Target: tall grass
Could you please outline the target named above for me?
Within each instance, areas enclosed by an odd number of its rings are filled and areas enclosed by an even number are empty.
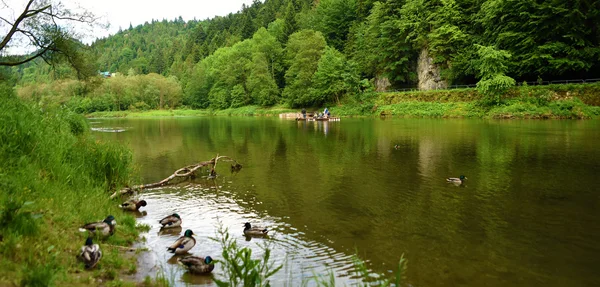
[[[134,217],[125,214],[117,208],[117,203],[109,200],[109,191],[126,184],[132,173],[131,153],[117,145],[95,141],[89,133],[86,122],[81,116],[59,108],[50,109],[28,104],[19,99],[8,89],[0,89],[0,116],[0,226],[0,286],[11,285],[36,286],[59,286],[81,281],[84,276],[74,276],[74,270],[83,270],[83,266],[75,260],[75,255],[83,244],[87,235],[78,231],[78,227],[87,222],[98,221],[110,214],[114,215],[119,223],[116,234],[105,241],[98,242],[107,255],[98,266],[94,276],[109,278],[117,278],[120,269],[128,264],[117,266],[110,261],[111,255],[106,244],[123,245],[132,243],[139,236]],[[114,254],[115,258],[122,255]]]
[[[219,286],[270,286],[269,278],[279,271],[284,265],[275,266],[270,260],[271,251],[267,243],[261,246],[263,250],[263,256],[259,259],[252,258],[252,249],[245,247],[243,248],[238,245],[235,239],[231,237],[227,229],[223,228],[222,224],[218,224],[217,237],[211,239],[220,243],[222,248],[222,259],[216,260],[216,263],[222,267],[225,273],[225,279],[215,279],[215,283]]]

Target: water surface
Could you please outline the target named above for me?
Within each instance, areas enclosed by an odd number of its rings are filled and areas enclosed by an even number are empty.
[[[231,174],[226,163],[218,167],[219,176],[213,180],[201,178],[175,186],[150,190],[142,195],[149,203],[139,221],[152,225],[145,244],[151,249],[140,268],[140,276],[163,270],[181,284],[214,285],[209,277],[191,276],[183,271],[166,252],[166,247],[181,234],[159,235],[158,219],[177,211],[184,219],[184,230],[190,228],[196,232],[198,243],[191,253],[220,258],[220,244],[210,240],[220,221],[241,244],[260,254],[259,243],[271,242],[275,263],[287,263],[272,283],[296,285],[312,275],[333,271],[341,284],[356,284],[351,256],[356,251],[374,272],[389,274],[402,254],[409,260],[406,282],[415,286],[600,286],[600,224],[598,176],[600,172],[600,121],[549,121],[515,120],[508,121],[428,119],[343,119],[339,122],[299,122],[268,118],[211,118],[95,119],[92,125],[98,138],[122,142],[131,148],[144,183],[160,181],[182,166],[211,159],[217,154],[231,156],[245,166],[241,172]],[[266,226],[274,231],[270,240],[254,239],[247,241],[242,234],[242,224],[247,221]],[[445,182],[445,177],[462,175],[469,179],[458,187]]]

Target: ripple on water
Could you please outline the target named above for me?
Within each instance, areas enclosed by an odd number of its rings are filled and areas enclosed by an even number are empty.
[[[215,285],[209,277],[192,275],[176,264],[178,257],[167,252],[166,247],[170,245],[188,229],[194,230],[197,243],[190,253],[199,256],[209,256],[219,259],[222,251],[220,244],[210,238],[217,236],[219,221],[237,241],[240,246],[253,248],[253,256],[260,256],[264,253],[259,244],[268,242],[272,251],[271,260],[276,264],[283,264],[284,268],[271,279],[272,285],[284,284],[299,285],[316,274],[327,274],[331,269],[337,278],[336,283],[349,284],[356,281],[352,256],[340,252],[322,243],[307,239],[305,234],[280,218],[271,217],[253,210],[251,201],[236,198],[234,193],[226,190],[215,190],[199,184],[189,184],[179,186],[147,190],[142,197],[149,203],[144,209],[146,215],[137,219],[140,223],[150,225],[151,229],[145,236],[147,241],[142,245],[150,250],[139,257],[137,279],[142,280],[147,276],[155,277],[161,272],[169,279],[173,279],[177,286],[191,285],[211,286]],[[270,228],[269,239],[257,238],[246,238],[243,234],[243,225],[246,222]],[[182,217],[182,227],[174,230],[160,229],[159,219],[176,212]],[[223,276],[222,271],[217,268],[213,271],[216,276]]]

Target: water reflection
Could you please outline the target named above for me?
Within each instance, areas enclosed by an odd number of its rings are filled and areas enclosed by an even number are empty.
[[[402,253],[409,259],[407,282],[414,286],[600,286],[600,275],[595,268],[600,262],[600,222],[596,175],[600,173],[599,121],[523,121],[346,119],[336,123],[283,121],[267,118],[184,118],[177,119],[101,120],[102,127],[133,127],[123,133],[95,133],[100,138],[121,141],[131,146],[145,182],[159,181],[182,166],[209,159],[218,154],[231,156],[245,165],[239,173],[230,173],[228,164],[217,168],[219,176],[211,180],[200,178],[177,187],[152,190],[146,194],[148,215],[139,220],[152,226],[146,245],[152,246],[147,267],[138,268],[152,275],[165,263],[181,278],[183,270],[167,264],[166,248],[177,235],[158,235],[157,220],[176,211],[184,218],[184,229],[189,227],[200,235],[192,253],[217,258],[220,253],[219,245],[210,240],[220,219],[241,244],[259,250],[256,238],[246,242],[241,224],[250,220],[273,229],[274,257],[277,262],[289,261],[293,269],[293,282],[297,283],[317,272],[332,268],[344,283],[352,282],[352,254],[356,249],[370,268],[379,272],[393,271]],[[445,178],[466,174],[468,181],[459,187],[446,183]],[[280,274],[277,283],[286,282],[288,274]]]

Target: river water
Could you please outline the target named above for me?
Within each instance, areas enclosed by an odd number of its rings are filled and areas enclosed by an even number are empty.
[[[151,251],[141,254],[137,277],[141,280],[147,275],[154,276],[160,272],[179,286],[191,285],[214,286],[211,277],[189,275],[165,250],[186,228],[196,232],[197,243],[190,253],[220,259],[220,244],[212,240],[220,223],[243,246],[251,247],[256,256],[262,254],[260,244],[270,243],[273,263],[286,265],[270,282],[275,286],[298,286],[316,274],[334,273],[337,285],[353,285],[358,282],[351,255],[356,253],[374,273],[390,276],[402,255],[408,260],[405,283],[415,286],[600,286],[600,126],[600,121],[569,121],[433,119],[343,119],[339,122],[299,122],[263,117],[202,117],[196,118],[123,119],[91,119],[90,123],[97,138],[120,142],[130,147],[143,183],[159,181],[183,166],[211,159],[217,154],[231,156],[244,166],[240,172],[231,174],[228,163],[220,163],[217,168],[219,175],[216,179],[201,177],[173,186],[148,190],[140,196],[148,202],[137,220],[152,227],[143,244]],[[159,234],[158,219],[175,212],[183,217],[183,231],[173,234]],[[268,239],[246,239],[242,234],[244,221],[268,227],[273,235]],[[462,175],[468,177],[464,184],[458,186],[444,182],[446,177]],[[217,266],[215,276],[223,275]]]

